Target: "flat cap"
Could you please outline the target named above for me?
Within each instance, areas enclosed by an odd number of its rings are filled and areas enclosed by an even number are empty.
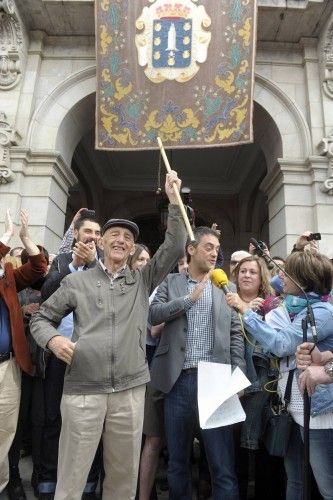
[[[132,233],[134,237],[134,241],[137,241],[139,234],[139,229],[137,225],[137,224],[132,221],[124,219],[114,218],[107,220],[102,229],[102,236],[109,228],[114,227],[124,227],[130,230]]]

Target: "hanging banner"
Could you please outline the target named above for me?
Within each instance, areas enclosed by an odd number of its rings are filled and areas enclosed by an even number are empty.
[[[97,79],[96,108],[96,148],[107,150],[129,150],[152,149],[157,147],[156,137],[160,137],[165,147],[175,148],[227,146],[252,142],[252,118],[256,22],[256,0],[181,0],[173,2],[162,0],[95,0]]]

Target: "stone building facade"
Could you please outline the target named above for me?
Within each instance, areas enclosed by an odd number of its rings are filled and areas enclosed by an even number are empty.
[[[144,226],[149,241],[149,226],[153,226],[159,217],[155,192],[158,181],[158,152],[109,153],[94,151],[95,76],[94,1],[89,0],[0,0],[0,232],[6,207],[10,207],[17,223],[20,207],[29,208],[32,236],[52,251],[56,251],[62,236],[65,222],[79,206],[94,207],[102,220],[113,214],[134,218]],[[254,114],[254,144],[246,146],[196,151],[175,151],[172,155],[172,163],[191,190],[194,206],[200,220],[206,223],[217,222],[221,228],[227,255],[236,248],[246,248],[250,236],[269,240],[273,254],[286,255],[298,234],[306,229],[322,233],[321,250],[333,254],[333,2],[329,0],[258,0],[258,36],[255,73]]]

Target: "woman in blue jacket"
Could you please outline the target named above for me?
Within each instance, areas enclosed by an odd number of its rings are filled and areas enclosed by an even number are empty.
[[[322,351],[333,350],[333,306],[326,301],[332,287],[332,265],[329,259],[322,255],[305,252],[294,252],[286,259],[285,270],[303,288],[304,294],[285,274],[283,276],[285,300],[282,307],[272,311],[273,318],[266,317],[264,322],[237,294],[232,293],[226,294],[229,306],[237,308],[242,313],[245,327],[266,352],[281,358],[280,366],[281,378],[279,384],[282,395],[284,393],[289,371],[294,370],[290,405],[289,409],[294,421],[292,432],[285,460],[285,465],[287,476],[287,500],[301,500],[303,493],[303,444],[302,440],[303,428],[303,401],[299,386],[294,354],[298,345],[303,342],[302,319],[307,315],[307,298],[312,307],[317,329],[318,342],[317,347]],[[333,385],[318,385],[311,399],[310,434],[310,462],[321,494],[325,500],[333,500]],[[312,342],[312,330],[308,329],[308,339]]]

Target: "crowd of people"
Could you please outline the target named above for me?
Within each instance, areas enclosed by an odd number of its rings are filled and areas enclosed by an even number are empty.
[[[31,448],[33,470],[31,480],[35,496],[41,500],[85,500],[101,498],[105,500],[157,499],[155,479],[162,454],[167,463],[167,486],[170,500],[191,500],[193,493],[193,442],[199,443],[200,455],[198,499],[211,498],[215,500],[278,499],[301,500],[304,493],[303,461],[304,392],[311,397],[309,424],[310,462],[316,498],[333,499],[333,339],[332,260],[322,254],[308,231],[299,236],[287,258],[270,257],[268,247],[261,242],[259,250],[252,242],[247,250],[237,250],[230,257],[229,288],[215,286],[211,279],[212,270],[222,266],[221,235],[216,227],[194,227],[194,240],[189,241],[174,192],[174,184],[180,187],[179,177],[173,171],[166,176],[165,190],[170,204],[164,242],[153,256],[140,239],[139,227],[131,220],[110,218],[102,227],[92,210],[80,209],[75,216],[56,256],[31,240],[28,228],[28,214],[22,209],[19,235],[23,245],[10,250],[9,243],[14,233],[10,212],[6,212],[4,232],[0,240],[0,492],[5,490],[10,500],[24,500],[26,496],[20,479],[19,464],[22,449]],[[200,429],[198,414],[198,364],[202,361],[225,364],[241,368],[251,384],[238,395],[247,418],[241,423],[207,429]],[[283,457],[271,456],[264,440],[269,407],[285,397],[292,420],[291,430]],[[314,321],[305,327],[308,339],[304,342],[304,321],[310,310]]]

